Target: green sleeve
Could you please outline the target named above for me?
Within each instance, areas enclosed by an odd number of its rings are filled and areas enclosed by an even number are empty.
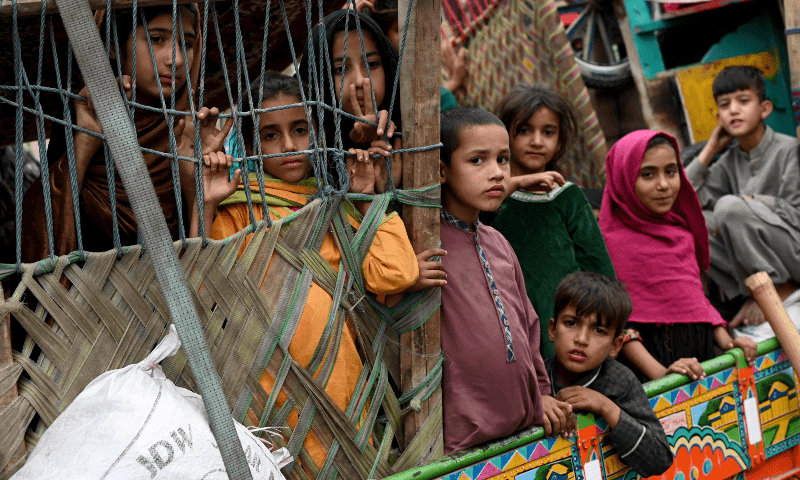
[[[581,270],[601,273],[615,279],[616,275],[597,221],[592,210],[581,189],[576,185],[572,185],[564,195],[559,196],[561,201],[568,233],[572,239],[575,251],[575,258]]]
[[[441,86],[440,95],[440,113],[457,107],[457,102],[454,95],[448,90],[443,86]]]

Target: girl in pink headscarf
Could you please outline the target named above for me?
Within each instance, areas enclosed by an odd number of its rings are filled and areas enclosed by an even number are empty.
[[[678,145],[674,138],[666,134],[653,131],[642,130],[628,134],[617,142],[608,154],[606,164],[607,180],[599,223],[619,280],[625,283],[633,301],[633,309],[628,326],[638,331],[638,341],[627,342],[621,353],[650,378],[658,378],[670,372],[682,373],[696,379],[705,376],[699,363],[715,356],[714,343],[724,351],[740,346],[751,363],[756,355],[756,344],[748,338],[732,339],[726,328],[726,323],[704,295],[701,273],[707,271],[710,265],[708,231],[698,199],[686,176],[678,155]]]

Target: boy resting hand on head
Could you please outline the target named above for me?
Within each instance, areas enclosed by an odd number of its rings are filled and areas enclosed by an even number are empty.
[[[569,405],[550,397],[550,385],[539,350],[541,326],[526,293],[521,267],[510,245],[500,233],[478,222],[479,212],[497,210],[506,195],[510,174],[508,133],[498,118],[483,109],[460,107],[441,113],[441,132],[440,181],[442,185],[441,246],[447,253],[441,260],[448,281],[442,288],[442,348],[445,358],[443,380],[444,448],[446,454],[488,441],[504,437],[532,425],[543,425],[548,436],[575,429],[576,422]]]
[[[561,281],[556,292],[555,317],[550,319],[548,333],[555,345],[556,355],[545,362],[552,386],[552,393],[557,399],[569,403],[575,411],[587,411],[603,417],[612,431],[606,438],[615,448],[621,459],[642,477],[662,474],[673,464],[673,455],[663,428],[654,413],[641,384],[630,370],[609,356],[618,352],[622,345],[622,330],[632,310],[632,302],[622,283],[601,274],[592,272],[577,272],[568,275]]]
[[[732,66],[724,69],[716,77],[712,87],[717,109],[718,124],[697,159],[686,167],[687,176],[697,193],[705,215],[710,237],[711,265],[709,276],[716,288],[716,301],[733,301],[733,305],[744,303],[731,320],[729,327],[739,327],[733,337],[746,335],[758,340],[774,336],[767,324],[756,331],[755,326],[764,322],[764,316],[743,283],[748,276],[761,271],[769,272],[782,301],[797,291],[800,280],[800,165],[795,138],[774,131],[764,123],[773,110],[772,102],[766,99],[764,74],[758,68],[747,66]],[[730,142],[732,147],[712,165],[713,158]]]

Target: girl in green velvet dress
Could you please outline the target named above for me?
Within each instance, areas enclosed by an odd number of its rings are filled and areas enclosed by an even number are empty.
[[[561,279],[567,274],[579,271],[593,271],[615,278],[615,274],[600,230],[591,207],[579,186],[565,180],[556,167],[566,149],[576,138],[577,124],[573,110],[567,101],[548,87],[519,85],[499,104],[498,114],[510,134],[512,189],[516,189],[504,202],[491,225],[501,232],[512,245],[522,267],[527,293],[539,317],[543,329],[547,329],[548,321],[553,315],[555,291]],[[555,355],[553,344],[543,336],[541,346],[542,357],[546,359]]]

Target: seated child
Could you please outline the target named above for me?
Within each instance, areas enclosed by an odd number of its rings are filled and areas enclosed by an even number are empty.
[[[559,284],[555,296],[555,316],[549,320],[548,333],[556,348],[556,356],[545,361],[552,386],[552,392],[558,399],[569,403],[575,411],[584,410],[604,418],[612,431],[606,438],[614,447],[622,460],[643,478],[662,474],[673,464],[673,455],[663,428],[654,413],[642,386],[633,373],[608,355],[619,351],[622,344],[621,332],[632,309],[631,299],[620,282],[595,272],[578,272],[567,275]]]
[[[556,166],[577,136],[577,124],[573,110],[569,103],[551,88],[543,86],[518,85],[499,103],[498,112],[510,136],[511,158],[510,164],[512,179],[520,188],[512,193],[503,203],[496,217],[491,223],[512,245],[521,265],[529,298],[540,318],[542,331],[547,328],[547,320],[553,316],[553,297],[559,282],[566,274],[578,271],[592,271],[615,277],[615,273],[594,213],[580,187],[563,179]],[[544,359],[554,356],[554,347],[548,339],[542,339],[541,352]]]
[[[721,71],[713,81],[713,93],[717,108],[718,124],[699,156],[686,169],[686,174],[697,193],[705,215],[710,235],[711,266],[709,274],[718,291],[718,300],[728,301],[748,297],[731,322],[731,328],[741,324],[756,325],[764,322],[763,314],[742,283],[749,275],[765,270],[771,277],[782,300],[797,290],[800,279],[800,163],[797,155],[795,138],[774,131],[763,122],[772,113],[773,105],[765,96],[765,82],[763,74],[758,68],[747,66],[730,66]],[[712,165],[712,159],[732,141],[731,147]],[[755,332],[746,326],[743,331]]]
[[[509,147],[507,131],[498,118],[483,109],[458,107],[441,113],[440,181],[442,185],[441,246],[448,254],[441,259],[448,280],[442,289],[442,311],[441,338],[445,362],[443,377],[444,450],[446,454],[508,435],[532,425],[544,425],[548,437],[566,430],[568,417],[574,421],[569,406],[550,397],[550,385],[539,350],[540,328],[538,318],[527,296],[520,266],[510,245],[500,233],[478,221],[479,212],[496,210],[504,198],[509,180]]]
[[[376,233],[362,266],[367,290],[378,295],[398,293],[415,284],[418,278],[418,265],[402,220],[395,213],[386,216]],[[229,157],[226,164],[205,167],[204,208],[200,211],[195,201],[192,234],[197,235],[197,212],[204,214],[206,225],[211,225],[211,237],[222,240],[250,225],[249,210],[239,172],[229,181],[228,167],[232,161]],[[272,219],[284,218],[303,207],[318,190],[308,152],[295,155],[264,158],[263,163],[266,202]],[[253,138],[259,138],[262,155],[307,151],[309,147],[309,130],[317,126],[309,120],[302,106],[261,113],[259,123],[255,128],[250,117],[243,117],[241,132],[248,155],[252,155]],[[325,330],[332,306],[332,298],[324,289],[312,282],[303,310],[288,350],[294,360],[305,368],[309,365]],[[362,364],[356,345],[355,334],[348,324],[344,329],[338,348],[328,347],[337,354],[325,391],[342,410],[346,410],[356,391]],[[273,108],[302,102],[298,79],[268,71],[264,76],[262,109]],[[350,166],[352,192],[360,185],[361,193],[373,193],[372,173],[362,161]],[[318,253],[338,272],[341,256],[332,234],[327,232]],[[258,188],[256,173],[251,173],[249,179],[254,217],[258,222],[265,217]],[[311,433],[303,443],[319,468],[325,460],[326,452]],[[269,393],[274,383],[272,376],[266,371],[260,379],[261,386]],[[346,206],[351,215],[350,222],[354,228],[358,228],[357,211]],[[363,214],[369,206],[369,202],[357,202],[356,208]],[[289,416],[288,422],[293,428],[299,418],[296,411]],[[253,98],[258,99],[259,82],[253,84]],[[286,395],[280,394],[277,401],[278,409],[286,400]],[[263,281],[271,281],[272,263]],[[250,418],[257,425],[259,418]]]
[[[701,274],[709,265],[708,233],[696,194],[686,179],[674,138],[663,133],[641,130],[629,134],[617,141],[607,156],[606,167],[607,179],[600,217],[600,226],[619,280],[625,283],[634,304],[629,325],[640,332],[643,345],[662,367],[677,364],[675,372],[690,373],[685,367],[715,357],[714,344],[724,351],[740,346],[751,363],[756,356],[756,345],[752,340],[742,338],[732,339],[725,328],[726,323],[704,295]],[[627,357],[628,344],[621,352]]]

